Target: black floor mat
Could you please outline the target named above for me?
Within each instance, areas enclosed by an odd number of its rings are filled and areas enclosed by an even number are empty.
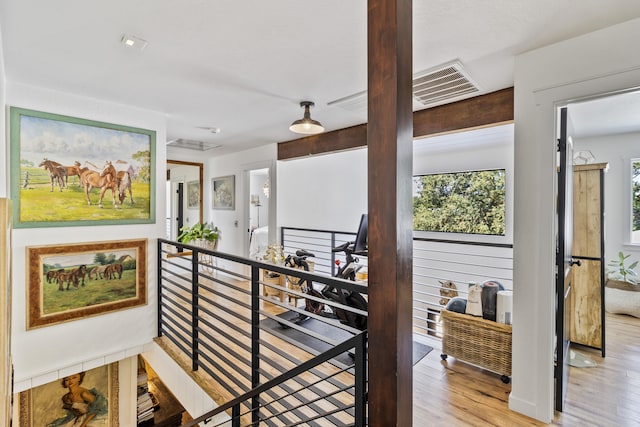
[[[326,351],[332,347],[332,344],[325,342],[294,328],[287,327],[270,318],[262,320],[260,326],[264,329],[270,329],[272,333],[288,341],[292,341],[304,348],[306,347],[319,353]],[[300,324],[300,327],[326,337],[337,344],[349,339],[352,335],[336,326],[311,318],[309,318]],[[427,345],[413,341],[413,365],[417,363],[430,352],[433,348]],[[347,366],[353,364],[353,359],[346,353],[335,358],[335,360]],[[299,314],[293,311],[288,311],[277,316],[286,320],[291,320],[297,317]],[[339,323],[338,319],[327,319],[333,323]]]

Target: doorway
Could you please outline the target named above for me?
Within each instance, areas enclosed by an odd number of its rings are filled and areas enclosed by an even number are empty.
[[[261,259],[270,243],[275,242],[275,204],[274,167],[271,162],[251,165],[245,172],[243,203],[245,210],[244,220],[246,233],[245,244],[245,255],[251,259]]]
[[[634,89],[574,100],[567,105],[573,129],[574,155],[572,161],[578,177],[582,177],[582,186],[577,182],[574,188],[583,193],[574,197],[574,245],[572,256],[582,261],[583,266],[574,271],[571,314],[576,319],[570,324],[571,346],[570,355],[588,366],[595,366],[605,363],[606,337],[606,327],[605,318],[611,318],[605,296],[609,262],[615,259],[620,250],[631,256],[631,262],[640,258],[640,247],[633,245],[632,160],[640,156],[636,141],[640,134],[640,126],[635,118],[640,110],[640,92]],[[625,316],[616,316],[616,322],[628,322],[634,320]],[[556,391],[556,410],[563,406]],[[614,353],[613,358],[626,357]],[[613,355],[607,352],[608,359]]]
[[[180,228],[184,226],[189,227],[197,223],[203,223],[203,164],[201,163],[172,160],[167,160],[167,177],[166,186],[167,196],[166,237],[170,240],[176,240],[180,232]]]

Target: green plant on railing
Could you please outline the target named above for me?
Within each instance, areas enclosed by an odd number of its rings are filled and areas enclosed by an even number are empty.
[[[180,234],[177,239],[179,242],[188,243],[192,241],[203,240],[214,242],[220,239],[220,231],[218,227],[207,223],[197,223],[190,227],[186,226],[180,228]]]
[[[629,265],[625,265],[628,258],[632,255],[625,255],[621,250],[618,254],[618,260],[611,260],[608,264],[609,267],[613,267],[608,270],[609,278],[616,280],[621,280],[635,285],[637,282],[636,278],[638,275],[636,271],[634,270],[638,264],[638,260]]]

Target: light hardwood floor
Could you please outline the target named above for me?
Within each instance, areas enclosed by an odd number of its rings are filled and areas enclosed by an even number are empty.
[[[597,362],[598,366],[594,368],[571,368],[565,409],[563,413],[556,412],[552,425],[565,426],[640,426],[640,319],[624,315],[606,314],[606,358],[600,357],[600,351],[579,346],[571,347]],[[449,357],[446,362],[441,360],[437,340],[433,345],[435,349],[414,367],[413,375],[413,421],[413,427],[443,426],[541,426],[545,424],[508,410],[508,400],[511,386],[503,383],[498,375],[469,365]]]
[[[600,351],[579,346],[572,347],[597,362],[598,366],[594,368],[571,368],[565,409],[563,413],[556,412],[552,425],[563,426],[640,426],[640,319],[631,316],[606,314],[606,358],[600,357]],[[432,340],[433,351],[415,365],[413,373],[413,427],[448,426],[544,426],[545,424],[519,414],[508,409],[508,401],[511,385],[502,383],[499,375],[470,365],[450,357],[445,361],[441,360],[440,341]],[[211,384],[210,380],[200,372],[190,372],[190,360],[175,352],[174,346],[164,340],[157,340],[212,397],[220,402],[227,400],[230,396]],[[277,313],[283,309],[264,303],[262,308]]]

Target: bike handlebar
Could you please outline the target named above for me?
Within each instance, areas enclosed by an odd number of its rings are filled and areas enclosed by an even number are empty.
[[[301,257],[315,257],[315,254],[303,249],[301,249],[296,251],[296,256]]]
[[[331,249],[333,253],[340,252],[346,252],[350,245],[354,244],[354,242],[346,242],[341,245]]]

